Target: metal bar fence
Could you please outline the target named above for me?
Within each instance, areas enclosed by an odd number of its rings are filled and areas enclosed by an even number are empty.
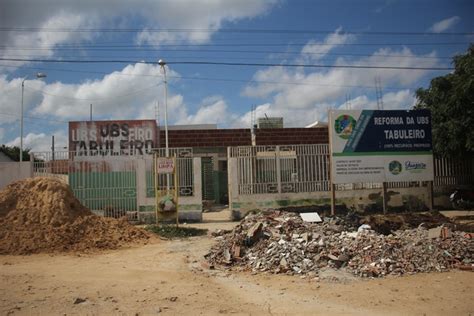
[[[240,195],[290,193],[329,191],[329,147],[326,143],[316,145],[255,146],[231,147],[229,153],[231,158],[237,158],[238,189]],[[457,185],[474,185],[474,156],[459,158],[434,158],[434,187],[443,187]],[[336,190],[340,191],[347,190],[382,189],[382,183],[350,183],[336,185]],[[388,189],[419,187],[427,186],[429,182],[410,181],[412,182],[391,182],[387,184]]]
[[[193,148],[169,148],[170,157],[176,156],[177,163],[178,192],[179,196],[194,196],[194,180],[193,157]],[[147,197],[154,197],[155,177],[153,177],[153,160],[146,160],[147,180]],[[163,184],[159,186],[160,191],[166,189],[166,174],[160,174],[158,183]],[[160,148],[152,150],[160,157],[165,157],[166,153],[164,148]],[[174,178],[170,176],[170,186],[174,186]]]
[[[76,152],[61,151],[59,152],[38,152],[32,153],[33,163],[33,176],[41,176],[54,177],[69,184],[75,196],[87,207],[97,214],[117,218],[127,215],[131,219],[135,219],[137,215],[137,157],[145,158],[145,164],[146,196],[154,197],[153,156],[130,156],[80,155]],[[173,148],[169,150],[172,155],[176,154],[177,159],[179,182],[179,195],[184,196],[190,196],[194,195],[192,148]],[[158,154],[164,154],[164,150],[157,149]]]
[[[252,194],[268,194],[309,192],[327,190],[329,189],[329,156],[328,145],[300,145],[235,147],[231,148],[229,152],[231,158],[236,158],[238,171],[238,186],[239,194],[247,195]]]
[[[137,207],[136,202],[137,193],[136,176],[136,172],[137,166],[133,156],[124,156],[78,155],[77,152],[59,151],[61,152],[39,152],[33,153],[33,176],[45,176],[58,178],[68,184],[76,197],[87,207],[97,214],[117,218],[124,216],[128,216],[132,219],[136,214]]]

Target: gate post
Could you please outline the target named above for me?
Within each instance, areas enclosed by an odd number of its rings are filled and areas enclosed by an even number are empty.
[[[140,223],[141,218],[140,217],[140,205],[146,205],[146,193],[147,189],[146,184],[146,162],[144,158],[138,158],[135,160],[136,164],[136,193],[137,204],[136,202],[137,208],[137,219]]]
[[[276,146],[275,156],[276,160],[277,181],[277,185],[278,193],[282,193],[281,184],[281,174],[280,155],[280,146]]]

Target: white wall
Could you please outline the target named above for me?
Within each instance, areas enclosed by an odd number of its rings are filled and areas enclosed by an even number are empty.
[[[29,160],[25,162],[0,162],[0,189],[2,189],[12,182],[23,179],[33,176],[33,164]]]
[[[229,206],[233,219],[241,219],[247,212],[257,209],[271,209],[289,207],[325,206],[329,210],[331,194],[329,191],[303,192],[297,193],[247,194],[239,194],[238,187],[238,176],[237,158],[229,158],[228,162],[229,194]],[[388,198],[388,206],[393,208],[408,207],[406,210],[414,210],[412,208],[420,207],[419,211],[430,205],[430,192],[429,187],[412,187],[410,188],[391,188],[387,190]],[[378,189],[368,189],[354,190],[336,191],[336,204],[340,205],[344,204],[347,208],[353,208],[360,210],[377,203],[382,198],[382,188]]]

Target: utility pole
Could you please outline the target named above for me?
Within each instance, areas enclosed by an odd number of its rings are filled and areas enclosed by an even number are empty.
[[[92,121],[92,117],[93,109],[92,111],[93,107],[91,102],[90,107],[90,121]]]
[[[51,146],[52,154],[52,161],[55,161],[55,139],[53,134],[52,136],[52,148]]]
[[[256,109],[254,104],[251,109],[251,142],[252,146],[256,146],[256,130],[255,132],[256,126]]]
[[[375,79],[375,88],[376,92],[377,108],[379,110],[383,110],[384,106],[383,101],[383,97],[381,83],[380,77],[376,76]]]
[[[164,120],[165,124],[165,154],[168,159],[169,157],[169,152],[168,131],[168,119],[167,98],[167,86],[166,67],[166,63],[164,60],[160,59],[158,62],[163,71],[164,79],[164,94],[165,116]],[[166,174],[167,180],[166,191],[168,195],[170,191],[170,174],[168,173]]]
[[[346,109],[350,110],[352,106],[351,103],[351,95],[346,94],[345,96],[346,100]]]

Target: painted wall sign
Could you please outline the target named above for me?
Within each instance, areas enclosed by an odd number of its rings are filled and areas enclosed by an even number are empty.
[[[158,147],[157,136],[157,128],[155,120],[119,120],[115,121],[95,121],[69,122],[69,150],[76,152],[78,156],[115,156],[138,155],[150,154],[152,149]]]
[[[434,177],[433,167],[431,123],[430,110],[333,110],[329,112],[329,129],[331,150],[333,183],[382,182],[413,181],[432,181]]]

